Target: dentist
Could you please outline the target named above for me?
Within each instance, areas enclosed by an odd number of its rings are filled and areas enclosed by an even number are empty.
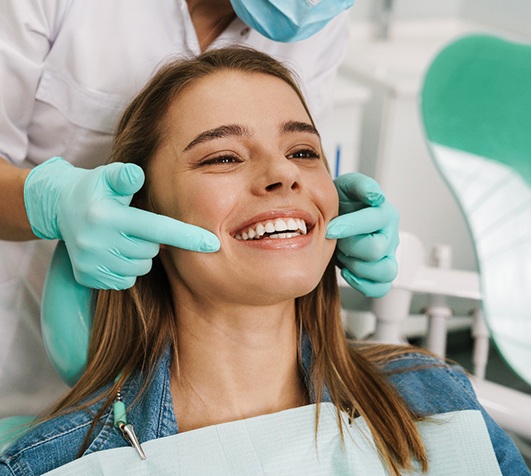
[[[198,227],[129,207],[133,195],[143,186],[144,174],[133,164],[103,165],[108,157],[116,121],[126,104],[161,64],[175,56],[190,55],[228,44],[243,44],[265,52],[290,65],[301,74],[302,85],[325,141],[331,115],[334,80],[348,40],[348,9],[354,0],[293,1],[271,0],[160,0],[155,7],[149,2],[127,0],[79,2],[71,0],[1,0],[0,5],[0,160],[0,241],[0,290],[0,416],[37,412],[64,390],[44,355],[38,322],[42,285],[56,238],[66,243],[77,281],[84,286],[101,289],[124,289],[133,286],[137,277],[148,273],[161,244],[202,252],[216,252],[220,245],[215,235]],[[337,257],[346,281],[368,297],[385,295],[397,271],[394,255],[398,241],[398,216],[373,180],[357,174],[337,178],[341,214],[328,228],[328,238],[338,239]]]

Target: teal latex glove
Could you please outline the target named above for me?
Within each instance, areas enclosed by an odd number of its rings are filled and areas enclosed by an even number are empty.
[[[0,419],[0,455],[11,446],[30,428],[32,423],[38,417],[34,416],[12,416]]]
[[[87,170],[74,167],[62,158],[55,157],[33,169],[26,180],[24,190],[24,200],[29,221],[34,233],[40,238],[64,240],[73,265],[75,279],[84,286],[101,289],[126,289],[133,285],[137,277],[148,273],[152,265],[152,258],[157,255],[161,243],[193,251],[212,252],[219,250],[220,243],[215,235],[201,228],[129,206],[133,195],[141,188],[144,182],[144,174],[141,168],[134,164],[115,163]]]
[[[385,198],[376,181],[359,173],[352,173],[338,177],[335,182],[339,197],[339,216],[330,222],[327,229],[327,239],[338,239],[336,256],[342,269],[341,274],[350,285],[368,297],[382,297],[390,290],[392,280],[396,277],[398,269],[395,254],[399,242],[398,233],[399,216],[397,211]]]

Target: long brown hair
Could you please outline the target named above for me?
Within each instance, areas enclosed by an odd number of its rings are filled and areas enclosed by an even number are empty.
[[[332,259],[317,287],[307,295],[296,299],[296,314],[299,326],[299,341],[304,333],[309,337],[313,352],[311,382],[314,389],[327,388],[338,413],[338,423],[342,432],[340,412],[347,412],[351,418],[360,415],[367,420],[379,452],[393,475],[412,468],[413,458],[427,470],[427,456],[415,423],[419,418],[410,411],[402,399],[381,373],[379,365],[396,355],[411,349],[383,346],[351,345],[346,340],[340,316],[340,304],[335,267]],[[160,261],[156,258],[150,273],[139,278],[131,289],[123,291],[98,291],[89,348],[88,366],[78,383],[54,409],[51,416],[87,407],[97,401],[104,402],[94,420],[93,427],[112,402],[117,391],[132,374],[140,370],[147,375],[143,389],[148,385],[149,377],[164,349],[176,341],[177,330],[168,281]],[[294,75],[280,63],[267,55],[247,48],[233,47],[209,51],[193,59],[176,61],[164,66],[130,104],[120,120],[111,155],[111,161],[136,163],[147,172],[150,159],[164,139],[165,117],[173,99],[189,85],[201,78],[223,70],[272,75],[283,80],[296,92],[310,117],[310,113]],[[146,186],[136,195],[132,204],[141,208],[151,209],[149,197],[149,175]],[[94,392],[113,381],[118,375],[118,379],[107,391],[87,401]],[[315,396],[318,406],[322,399],[321,391],[317,391]]]

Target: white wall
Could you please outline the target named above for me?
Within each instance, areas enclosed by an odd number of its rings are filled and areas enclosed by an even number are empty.
[[[444,17],[454,17],[460,15],[462,0],[392,0],[393,10],[393,16],[398,19],[409,18],[414,19],[435,17],[439,18]],[[363,21],[372,20],[376,18],[381,10],[384,0],[356,0],[351,12],[353,21]]]
[[[484,0],[461,0],[461,15],[464,20],[487,24],[516,34],[516,35],[531,39],[531,0],[489,0],[488,2]]]
[[[405,19],[434,18],[432,19],[457,18],[474,23],[484,24],[531,39],[531,0],[392,0],[393,8],[393,17],[398,20]],[[354,22],[373,20],[379,16],[384,0],[356,0],[351,12],[351,17]]]
[[[397,95],[390,94],[395,108],[400,108],[403,118],[385,126],[381,116],[377,127],[369,119],[369,112],[364,115],[364,132],[361,136],[364,146],[360,152],[360,170],[377,178],[394,204],[400,208],[403,228],[416,234],[428,248],[437,241],[449,244],[454,248],[454,264],[460,268],[470,270],[476,269],[476,261],[468,231],[461,213],[449,191],[436,172],[432,163],[421,151],[408,151],[393,142],[392,151],[387,143],[393,138],[402,121],[410,127],[409,131],[402,131],[402,137],[408,137],[407,145],[411,146],[420,126],[416,124],[416,101],[402,101]],[[391,24],[404,20],[421,20],[417,22],[402,21],[408,31],[421,25],[425,30],[428,23],[429,32],[435,27],[440,34],[439,28],[460,28],[468,23],[474,32],[477,26],[482,31],[496,30],[508,33],[517,37],[531,38],[531,0],[392,0],[393,10]],[[385,0],[357,0],[351,11],[354,32],[363,33],[353,41],[363,42],[373,37],[372,28],[365,28],[377,20]],[[382,164],[386,149],[389,157],[383,174],[375,170],[364,170],[363,164],[367,157],[377,157]],[[376,143],[368,143],[369,131],[375,128],[381,132],[373,133]],[[384,139],[383,133],[388,134],[384,147],[379,149],[377,145]],[[410,53],[419,61],[418,52],[413,48]],[[364,78],[354,76],[352,80],[359,80],[365,87]],[[421,201],[415,199],[415,195],[429,197]],[[357,56],[362,57],[364,53],[361,49],[355,52]],[[418,148],[425,143],[418,137]],[[449,35],[461,34],[465,31],[456,31]],[[404,188],[407,179],[413,181]],[[428,212],[437,209],[437,215]],[[407,63],[407,58],[402,57],[403,63]],[[378,65],[383,71],[386,65]],[[413,159],[418,161],[414,164],[410,163]],[[367,105],[365,111],[373,106]]]

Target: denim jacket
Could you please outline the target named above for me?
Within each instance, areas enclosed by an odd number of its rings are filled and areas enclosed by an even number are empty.
[[[462,368],[447,365],[425,354],[409,353],[394,359],[382,369],[389,374],[389,379],[414,412],[425,416],[453,411],[477,409],[482,412],[503,475],[531,475],[522,457],[511,439],[490,417],[480,405],[472,387]],[[98,403],[93,408],[53,419],[40,424],[24,435],[0,457],[0,475],[33,475],[42,474],[75,459],[93,420],[92,416],[97,410]],[[133,424],[140,442],[177,434],[178,430],[170,387],[170,372],[171,352],[169,348],[164,355],[147,390],[127,412],[128,422]],[[99,423],[91,438],[91,443],[83,455],[118,447],[129,446],[119,430],[113,426],[113,412],[110,408]],[[121,391],[126,406],[137,396],[142,382],[142,374],[131,378]],[[308,381],[312,352],[308,339],[303,339],[302,365]],[[323,401],[331,401],[328,392],[324,388]],[[132,456],[137,457],[135,450],[131,448]]]

